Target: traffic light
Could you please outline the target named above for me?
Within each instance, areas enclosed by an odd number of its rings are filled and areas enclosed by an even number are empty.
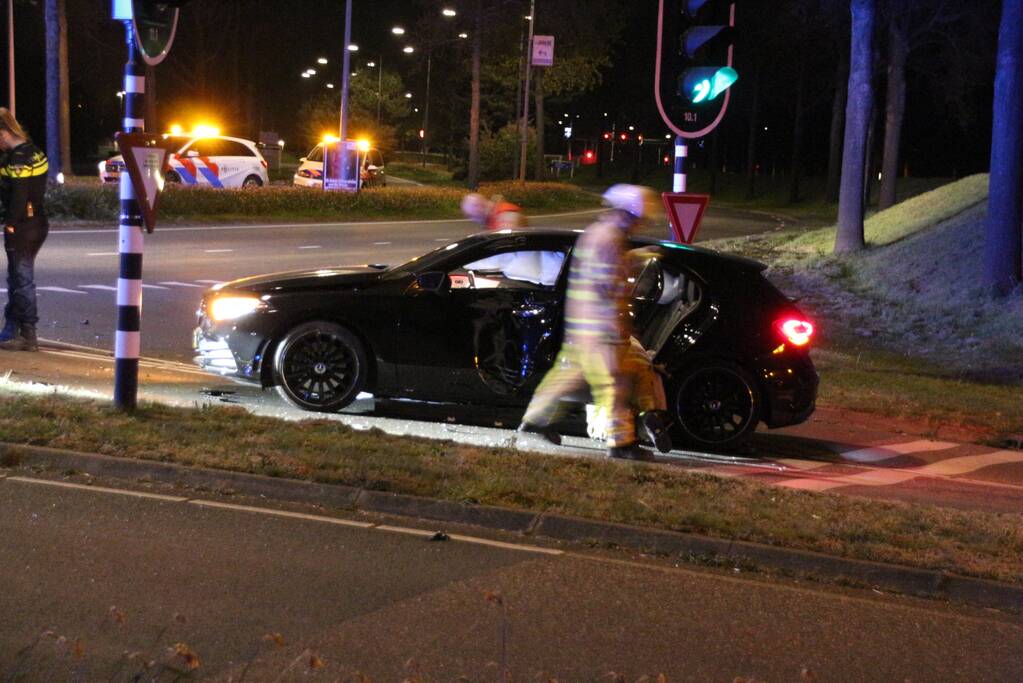
[[[700,138],[712,132],[723,118],[730,99],[730,90],[740,77],[732,64],[736,3],[732,0],[662,0],[658,24],[657,61],[655,67],[655,97],[662,119],[675,134],[687,139]]]
[[[689,26],[682,35],[680,43],[680,52],[686,67],[678,79],[678,93],[694,105],[713,101],[738,80],[738,73],[730,66],[701,66],[700,62],[713,61],[730,57],[732,33],[730,25],[718,24],[707,25],[699,23],[704,17],[713,21],[714,3],[709,0],[684,0],[682,9],[683,19]],[[729,22],[734,3],[729,3]],[[727,49],[729,54],[723,55],[723,49]]]

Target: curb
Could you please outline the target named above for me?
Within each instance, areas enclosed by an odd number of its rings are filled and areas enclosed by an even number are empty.
[[[491,506],[466,504],[345,486],[186,466],[178,464],[138,460],[35,446],[0,443],[0,467],[36,467],[57,470],[71,470],[97,476],[187,485],[201,489],[400,516],[469,525],[574,543],[607,545],[692,560],[709,560],[718,564],[745,565],[787,573],[869,586],[894,592],[967,603],[982,607],[1023,612],[1023,586],[923,569],[845,558],[742,541],[736,541],[547,513],[535,513]]]

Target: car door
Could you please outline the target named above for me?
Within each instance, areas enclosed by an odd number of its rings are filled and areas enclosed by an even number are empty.
[[[434,292],[413,285],[404,298],[400,319],[400,353],[399,380],[409,395],[423,399],[504,405],[525,404],[552,363],[561,342],[564,267],[567,253],[562,249],[529,247],[524,237],[516,237],[485,250],[474,250],[443,270],[443,285]]]
[[[221,178],[221,170],[217,158],[221,150],[219,138],[197,138],[183,148],[175,157],[175,169],[179,174],[184,184],[220,188],[224,187]]]
[[[241,187],[246,177],[253,175],[260,176],[260,165],[254,152],[242,143],[232,140],[220,139],[216,150],[218,154],[211,161],[217,166],[219,178],[224,187]]]

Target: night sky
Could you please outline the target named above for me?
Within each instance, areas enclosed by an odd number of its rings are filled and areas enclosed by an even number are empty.
[[[300,135],[295,113],[308,96],[322,91],[327,77],[339,84],[344,2],[340,0],[240,0],[236,3],[193,0],[183,11],[177,37],[169,58],[157,68],[156,86],[160,127],[209,119],[222,124],[225,133],[255,138],[259,130],[273,130],[288,140]],[[596,137],[614,120],[619,129],[632,124],[650,139],[663,139],[667,130],[660,122],[653,101],[653,66],[657,3],[627,3],[612,17],[594,17],[594,21],[621,23],[622,39],[612,46],[612,66],[602,74],[604,84],[591,93],[549,102],[548,141],[556,146],[559,130],[555,120],[566,112],[575,117],[576,135]],[[109,0],[68,0],[73,154],[76,167],[86,168],[118,125],[120,80],[125,56],[122,28],[109,18]],[[989,152],[994,43],[991,39],[978,47],[981,63],[991,66],[970,92],[966,125],[952,120],[931,82],[910,74],[904,146],[905,167],[914,175],[961,175],[986,168]],[[352,41],[361,47],[352,64],[356,70],[383,54],[385,67],[399,66],[406,88],[422,98],[424,73],[420,52],[410,58],[399,51],[405,43],[391,35],[389,28],[397,23],[409,29],[408,42],[415,45],[414,27],[421,16],[438,13],[444,3],[431,0],[354,0]],[[44,140],[44,38],[41,0],[16,0],[18,115],[35,139]],[[766,170],[784,166],[790,153],[792,106],[784,88],[788,74],[767,74],[767,95],[761,103],[760,166]],[[807,118],[806,173],[820,175],[825,167],[835,54],[814,54],[810,84],[812,100]],[[751,59],[744,45],[742,2],[738,14],[736,66],[740,74],[731,107],[719,132],[724,167],[738,169],[744,162],[749,102],[748,79]],[[435,72],[431,107],[459,109],[452,117],[451,129],[467,128],[468,42],[453,46],[447,59],[466,73]],[[472,30],[464,12],[451,22],[451,31]],[[504,124],[497,113],[484,111],[484,124],[496,127]],[[528,2],[505,2],[512,14],[528,11]],[[310,66],[322,70],[314,79],[301,79],[301,72]],[[505,97],[513,111],[515,92],[490,93],[493,98]],[[990,0],[980,4],[996,19],[998,3]],[[543,0],[537,0],[538,31],[543,31]],[[326,68],[315,63],[320,56],[330,59]],[[883,78],[879,78],[878,99],[883,102]],[[6,78],[0,96],[7,100]]]

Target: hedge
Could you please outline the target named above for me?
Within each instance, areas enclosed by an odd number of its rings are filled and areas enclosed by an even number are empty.
[[[467,190],[447,187],[395,187],[373,188],[355,194],[285,186],[225,190],[200,187],[169,186],[160,200],[160,219],[213,220],[271,218],[354,220],[371,219],[417,219],[459,217],[461,200]],[[47,197],[47,211],[56,220],[106,221],[115,222],[119,213],[117,184],[105,185],[71,183],[50,188]],[[599,205],[598,197],[563,183],[505,183],[482,184],[481,192],[489,196],[500,194],[529,212],[552,212],[595,207]]]

